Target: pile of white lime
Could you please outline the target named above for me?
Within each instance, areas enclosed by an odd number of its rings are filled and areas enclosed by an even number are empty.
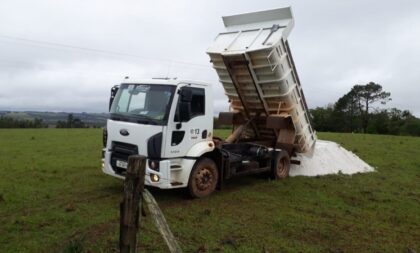
[[[314,176],[340,173],[349,175],[359,173],[373,172],[374,168],[362,160],[356,155],[334,142],[321,140],[317,140],[312,152],[304,154],[297,154],[297,156],[291,159],[300,161],[300,165],[292,164],[290,170],[290,176]]]

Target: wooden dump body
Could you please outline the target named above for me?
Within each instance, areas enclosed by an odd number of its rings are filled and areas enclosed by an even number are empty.
[[[254,140],[265,141],[274,147],[287,149],[292,152],[304,153],[310,151],[316,142],[316,135],[311,125],[308,109],[287,39],[294,23],[290,7],[273,10],[223,17],[226,30],[217,36],[207,52],[229,99],[232,122],[234,129],[242,128],[241,140]]]

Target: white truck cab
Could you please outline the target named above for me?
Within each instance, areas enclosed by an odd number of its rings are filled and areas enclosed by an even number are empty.
[[[127,167],[128,156],[135,154],[147,156],[146,175],[146,184],[162,188],[178,188],[187,186],[191,170],[195,162],[201,155],[214,149],[214,144],[212,140],[213,132],[213,117],[212,94],[209,84],[194,81],[153,79],[151,80],[128,81],[123,83],[117,88],[115,86],[111,102],[110,115],[104,136],[105,143],[103,172],[110,175],[123,178]]]

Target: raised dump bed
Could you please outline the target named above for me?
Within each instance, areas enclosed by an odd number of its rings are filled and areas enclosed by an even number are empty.
[[[274,146],[287,149],[291,151],[305,153],[312,149],[316,140],[316,135],[311,125],[307,106],[290,50],[287,38],[294,24],[292,13],[290,7],[266,11],[222,17],[226,30],[217,36],[207,52],[229,99],[231,111],[241,116],[245,120],[233,122],[235,128],[246,126],[241,136],[250,139],[273,141]]]

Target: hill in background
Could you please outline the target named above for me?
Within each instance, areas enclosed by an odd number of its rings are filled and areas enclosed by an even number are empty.
[[[66,121],[70,113],[64,112],[49,112],[27,111],[0,111],[0,116],[12,118],[18,120],[30,120],[32,121],[36,119],[42,119],[43,123],[51,126],[55,126],[58,121]],[[80,113],[72,113],[74,118],[78,118],[82,121],[89,126],[95,126],[99,127],[104,126],[108,117],[108,113],[89,113],[84,112]]]

